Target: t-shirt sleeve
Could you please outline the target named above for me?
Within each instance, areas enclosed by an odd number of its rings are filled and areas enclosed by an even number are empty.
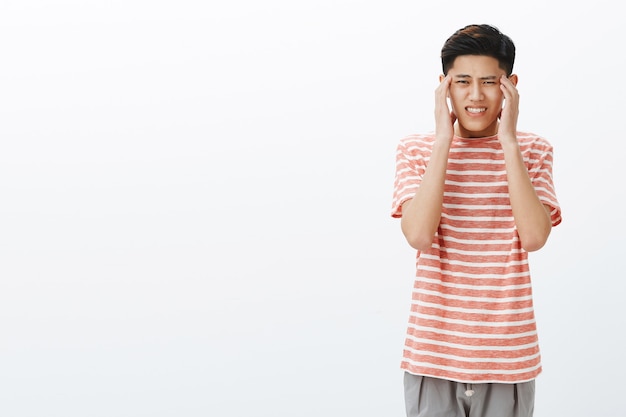
[[[553,148],[548,142],[543,142],[541,147],[535,149],[531,155],[529,174],[533,185],[538,196],[541,202],[551,207],[551,218],[552,226],[556,226],[562,222],[560,203],[558,201],[553,180]]]
[[[391,212],[391,216],[395,218],[402,218],[402,204],[413,197],[420,184],[425,168],[420,150],[421,149],[420,142],[406,138],[397,145],[395,174],[392,203]]]

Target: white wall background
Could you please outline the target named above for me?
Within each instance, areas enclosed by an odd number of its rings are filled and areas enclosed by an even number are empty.
[[[404,416],[400,359],[413,275],[413,256],[390,213],[395,147],[401,136],[433,128],[433,94],[440,71],[439,50],[449,34],[468,23],[494,23],[517,43],[521,101],[520,128],[542,134],[555,145],[555,177],[564,218],[545,248],[531,255],[544,370],[537,383],[536,416],[622,416],[626,312],[623,303],[624,210],[624,30],[618,3],[602,0],[584,3],[533,1],[520,3],[451,1],[445,2],[324,0],[304,2],[282,0],[225,2],[144,0],[86,1],[2,0],[0,16],[0,415],[10,417],[268,416]]]

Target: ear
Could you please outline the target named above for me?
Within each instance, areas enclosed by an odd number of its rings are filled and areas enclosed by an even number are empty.
[[[516,87],[518,82],[518,78],[517,74],[511,74],[508,78]]]

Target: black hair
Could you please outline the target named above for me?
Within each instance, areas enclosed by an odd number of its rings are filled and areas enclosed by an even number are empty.
[[[441,56],[443,72],[445,75],[451,67],[458,56],[467,55],[476,55],[489,56],[497,59],[499,63],[499,67],[505,71],[507,76],[512,75],[515,58],[515,46],[511,38],[499,31],[496,27],[485,24],[472,24],[464,27],[458,30],[446,40],[441,51]]]

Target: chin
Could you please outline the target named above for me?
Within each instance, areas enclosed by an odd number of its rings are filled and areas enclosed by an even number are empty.
[[[493,136],[497,134],[497,124],[495,128],[492,124],[476,123],[469,123],[465,124],[462,124],[460,130],[466,132],[471,137],[478,137]]]

